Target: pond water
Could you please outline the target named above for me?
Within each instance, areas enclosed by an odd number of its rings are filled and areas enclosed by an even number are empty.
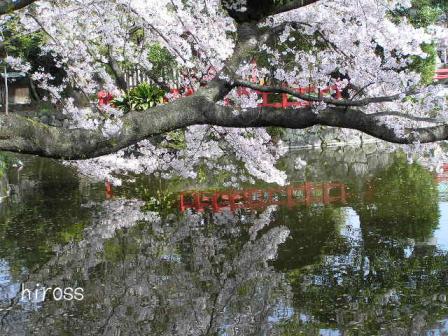
[[[2,168],[0,175],[0,196],[4,196],[0,204],[0,335],[358,335],[446,335],[448,331],[448,190],[444,173],[436,175],[415,164],[410,164],[399,154],[379,154],[373,149],[345,148],[323,151],[291,152],[280,164],[288,172],[289,185],[281,187],[261,183],[234,189],[222,188],[217,180],[207,181],[207,173],[200,181],[162,180],[155,177],[136,177],[136,181],[111,190],[102,183],[91,183],[71,169],[55,161],[20,155],[23,167]],[[304,158],[309,164],[301,172],[293,169],[296,156]]]

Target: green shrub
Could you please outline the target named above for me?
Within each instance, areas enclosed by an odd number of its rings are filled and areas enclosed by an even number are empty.
[[[123,96],[116,98],[112,101],[113,105],[127,112],[131,110],[140,111],[144,111],[159,104],[162,101],[165,94],[165,91],[158,87],[144,82],[126,92]]]

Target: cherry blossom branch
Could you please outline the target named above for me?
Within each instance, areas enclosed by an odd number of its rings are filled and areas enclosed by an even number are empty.
[[[174,2],[175,1],[171,0],[171,3],[173,7],[175,10],[176,16],[177,18],[184,28],[186,32],[190,34],[194,40],[197,46],[203,53],[209,66],[213,66],[213,64],[208,55],[206,50],[204,50],[201,46],[201,44],[197,37],[188,29],[184,21],[180,15],[179,16],[178,8]]]
[[[142,19],[142,23],[145,25],[163,40],[168,48],[172,50],[184,63],[187,63],[187,61],[180,51],[173,47],[168,37],[163,34],[161,30],[156,27],[150,22],[145,18],[140,16],[138,12],[133,8],[129,6],[128,5],[127,9],[131,12],[138,18],[140,17]]]
[[[347,60],[351,60],[352,58],[348,55],[335,44],[336,43],[331,42],[329,38],[325,36],[325,33],[319,30],[318,30],[310,24],[305,22],[296,22],[287,21],[277,26],[272,29],[272,32],[277,35],[281,32],[288,26],[289,26],[297,30],[304,27],[299,27],[302,26],[312,27],[315,29],[315,33],[330,47],[336,52],[339,53],[344,56]]]

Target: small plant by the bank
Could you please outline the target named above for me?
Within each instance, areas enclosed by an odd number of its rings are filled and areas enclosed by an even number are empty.
[[[112,102],[114,106],[128,112],[132,110],[139,111],[144,111],[159,104],[163,102],[165,91],[158,87],[154,85],[144,82],[131,89],[126,92],[123,96],[115,98]]]

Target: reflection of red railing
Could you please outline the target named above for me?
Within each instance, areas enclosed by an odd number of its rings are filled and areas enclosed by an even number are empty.
[[[320,204],[325,205],[337,203],[341,204],[345,204],[347,200],[346,184],[336,182],[314,183],[308,182],[303,184],[287,186],[282,188],[264,189],[254,189],[227,191],[210,192],[204,191],[190,191],[180,193],[180,210],[183,212],[188,209],[193,209],[199,212],[203,212],[207,208],[211,209],[214,213],[227,209],[233,211],[238,208],[246,208],[251,209],[264,208],[270,205],[282,205],[290,207],[297,205],[305,205],[307,206]]]
[[[112,183],[110,182],[106,179],[105,184],[105,191],[106,199],[109,199],[113,197],[113,192]]]

